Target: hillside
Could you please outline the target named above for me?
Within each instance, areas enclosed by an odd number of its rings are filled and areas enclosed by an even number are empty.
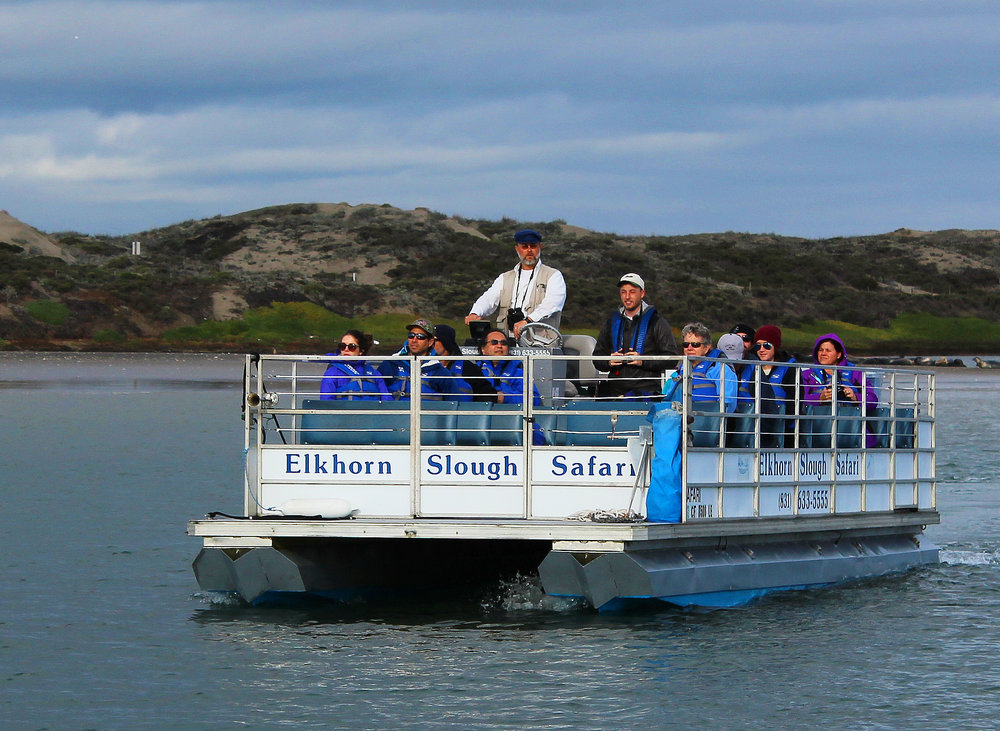
[[[585,230],[562,222],[471,220],[420,209],[405,211],[389,206],[341,204],[285,205],[169,226],[119,237],[39,232],[4,213],[0,218],[0,257],[4,271],[0,292],[0,345],[10,348],[88,347],[127,348],[184,347],[175,330],[205,322],[238,320],[245,312],[280,302],[309,302],[349,320],[387,313],[418,313],[457,321],[496,275],[514,264],[512,233],[529,226],[545,236],[543,260],[563,271],[570,289],[562,325],[570,331],[597,329],[617,299],[615,284],[622,272],[637,271],[647,279],[647,295],[676,327],[696,318],[718,331],[738,320],[802,328],[813,321],[834,320],[883,329],[903,314],[922,313],[951,318],[978,318],[996,325],[1000,311],[1000,234],[996,231],[897,231],[875,236],[813,240],[767,234],[721,233],[678,236],[622,236]],[[133,240],[141,241],[141,256],[130,254]]]

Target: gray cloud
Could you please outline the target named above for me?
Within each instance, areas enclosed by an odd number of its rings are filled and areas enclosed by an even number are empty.
[[[670,233],[732,229],[811,235],[846,234],[899,228],[996,227],[987,168],[995,167],[1000,96],[993,71],[1000,46],[1000,7],[989,3],[829,2],[662,4],[574,2],[471,4],[457,2],[401,3],[221,2],[33,2],[0,4],[0,84],[10,102],[0,107],[0,198],[10,213],[44,229],[129,232],[182,219],[292,201],[333,200],[418,205],[471,216],[557,219],[621,233]]]

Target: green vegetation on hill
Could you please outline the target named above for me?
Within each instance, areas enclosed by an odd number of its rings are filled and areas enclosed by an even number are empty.
[[[616,282],[621,273],[637,271],[647,280],[647,296],[676,328],[697,319],[719,333],[738,321],[779,324],[799,349],[827,330],[843,332],[855,350],[871,352],[1000,351],[1000,233],[993,231],[916,232],[903,229],[885,235],[817,240],[733,232],[679,236],[625,236],[585,231],[564,223],[453,218],[424,209],[404,211],[386,205],[294,204],[182,224],[120,237],[62,233],[49,236],[73,256],[70,261],[27,253],[15,240],[0,242],[0,337],[11,347],[56,347],[72,340],[72,347],[137,348],[293,348],[336,339],[349,324],[373,331],[381,341],[395,345],[407,320],[417,314],[459,327],[472,302],[500,272],[515,265],[512,232],[529,226],[543,232],[543,260],[563,271],[570,289],[562,324],[568,332],[596,332],[617,301]],[[132,240],[142,241],[142,256],[130,255]]]

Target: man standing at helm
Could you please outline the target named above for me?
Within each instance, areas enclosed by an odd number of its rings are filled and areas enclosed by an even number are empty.
[[[529,229],[516,232],[514,236],[515,250],[519,258],[519,265],[497,277],[489,288],[473,305],[469,315],[465,319],[466,324],[474,320],[488,319],[495,313],[498,328],[518,338],[523,327],[532,322],[540,322],[558,328],[566,296],[566,286],[561,272],[540,262],[542,238],[538,232]]]

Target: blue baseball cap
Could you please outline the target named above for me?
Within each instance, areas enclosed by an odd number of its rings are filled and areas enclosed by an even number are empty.
[[[514,242],[518,244],[538,243],[539,245],[542,241],[542,237],[538,232],[530,229],[517,231],[514,235]]]

